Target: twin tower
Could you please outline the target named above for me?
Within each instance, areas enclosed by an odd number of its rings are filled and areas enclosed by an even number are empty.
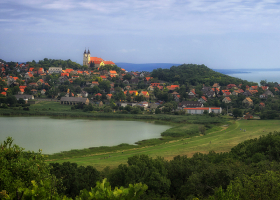
[[[90,53],[89,48],[87,52],[86,50],[86,48],[83,55],[83,65],[85,65],[89,66],[90,60]]]

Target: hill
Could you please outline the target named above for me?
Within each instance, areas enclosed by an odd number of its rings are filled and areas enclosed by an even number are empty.
[[[222,86],[225,86],[229,84],[247,84],[251,85],[252,83],[248,82],[248,81],[237,78],[232,77],[215,71],[209,68],[204,65],[188,64],[184,64],[177,66],[173,66],[169,69],[164,69],[160,68],[152,70],[151,76],[154,78],[158,78],[158,80],[161,80],[174,83],[174,82],[178,82],[178,84],[182,84],[199,85],[197,84],[213,85],[214,83],[218,83]]]
[[[169,68],[173,66],[178,66],[181,64],[167,63],[146,63],[142,64],[126,63],[116,63],[117,66],[126,69],[128,71],[147,71],[149,72],[153,70],[153,69],[162,68]]]

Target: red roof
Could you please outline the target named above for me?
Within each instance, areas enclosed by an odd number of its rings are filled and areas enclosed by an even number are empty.
[[[97,93],[97,94],[94,95],[96,96],[102,96],[102,94],[101,93]]]
[[[159,83],[151,83],[151,86],[159,86],[161,84]]]
[[[65,69],[64,71],[67,73],[69,73],[75,70],[71,69]]]
[[[107,77],[103,75],[104,76],[99,76],[103,79],[106,79]]]
[[[65,76],[69,77],[69,73],[61,73],[61,76]]]
[[[24,89],[28,86],[19,86],[20,89]]]
[[[98,57],[90,57],[90,61],[103,61],[103,59]]]
[[[207,98],[205,96],[201,96],[202,99],[206,101],[207,101]]]
[[[118,73],[114,70],[110,70],[109,73],[113,74],[117,74]]]
[[[229,101],[231,101],[230,97],[224,97]]]
[[[6,91],[9,89],[7,88],[2,88]]]
[[[115,65],[115,63],[111,61],[104,61],[102,62],[106,65]]]
[[[209,110],[209,108],[205,107],[199,107],[197,108],[185,108],[183,109],[190,110]]]
[[[2,95],[6,96],[6,92],[1,92]]]

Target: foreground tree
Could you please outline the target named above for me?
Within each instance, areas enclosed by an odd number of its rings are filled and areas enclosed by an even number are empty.
[[[12,144],[14,140],[10,137],[0,145],[0,192],[1,190],[0,197],[1,198],[15,199],[14,198],[20,199],[24,192],[24,188],[29,189],[33,188],[35,183],[39,183],[39,186],[44,188],[44,190],[50,195],[56,195],[56,188],[58,181],[55,176],[50,175],[48,166],[45,162],[44,154],[43,156],[40,150],[38,153],[30,152],[23,152],[24,149]]]

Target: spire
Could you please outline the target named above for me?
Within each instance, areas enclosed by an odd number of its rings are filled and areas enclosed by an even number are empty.
[[[86,53],[86,47],[84,53],[85,55]]]
[[[89,48],[88,50],[88,54],[90,54]]]

